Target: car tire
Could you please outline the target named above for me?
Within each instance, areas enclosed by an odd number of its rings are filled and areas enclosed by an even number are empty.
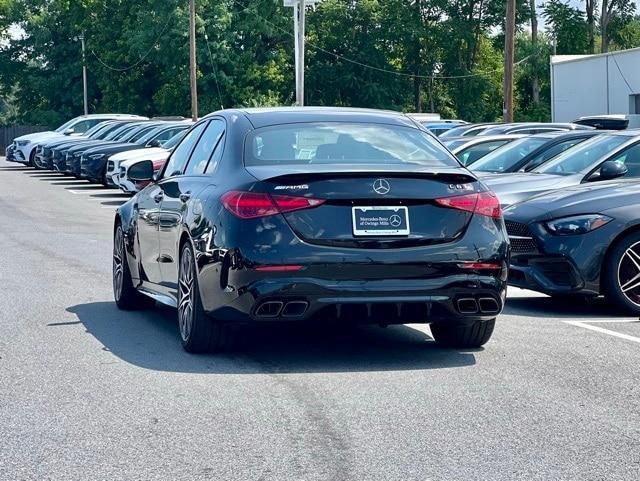
[[[640,315],[640,232],[636,232],[626,236],[616,243],[609,253],[604,262],[602,285],[602,290],[606,299],[621,311],[635,316]]]
[[[35,157],[36,153],[35,149],[33,149],[30,154],[29,157],[29,159],[26,165],[32,167],[36,167],[35,161]]]
[[[152,307],[156,304],[154,300],[142,294],[134,287],[126,256],[124,237],[122,226],[118,223],[114,235],[113,258],[112,263],[113,267],[112,271],[113,283],[114,297],[117,307],[122,310],[126,310],[143,309]]]
[[[205,311],[201,301],[194,252],[190,242],[185,242],[181,249],[178,278],[178,324],[182,346],[187,352],[194,353],[219,352],[230,349],[232,345],[232,334],[230,326],[209,316]]]
[[[475,348],[480,347],[487,343],[491,337],[494,330],[495,322],[495,318],[487,321],[478,321],[472,324],[467,325],[447,324],[433,324],[430,326],[432,335],[437,344],[445,347],[458,348]]]

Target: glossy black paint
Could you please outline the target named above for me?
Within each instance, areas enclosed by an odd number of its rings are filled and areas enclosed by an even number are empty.
[[[509,248],[503,220],[435,206],[434,198],[461,195],[459,183],[468,184],[464,193],[487,191],[464,167],[424,168],[382,164],[354,166],[311,164],[302,169],[285,165],[245,168],[242,161],[246,135],[256,128],[283,123],[342,121],[391,124],[425,131],[410,119],[400,114],[352,109],[269,109],[229,110],[213,113],[194,127],[215,118],[226,122],[225,134],[218,147],[223,153],[213,174],[164,176],[148,186],[117,210],[115,222],[123,226],[128,264],[137,289],[171,306],[177,303],[179,251],[184,242],[192,243],[196,258],[199,289],[204,309],[218,319],[233,321],[259,320],[255,309],[266,300],[308,301],[308,309],[294,319],[339,317],[356,313],[365,322],[403,323],[408,322],[443,322],[466,323],[495,318],[495,314],[460,314],[454,303],[460,297],[492,297],[501,309],[504,302]],[[279,185],[306,181],[310,186],[308,194],[327,201],[318,208],[254,219],[239,219],[224,208],[220,197],[231,190],[302,195],[298,192],[275,190]],[[356,239],[350,234],[350,206],[357,202],[408,205],[412,223],[416,228],[408,238],[386,238]],[[503,266],[498,271],[470,271],[459,266],[464,262],[492,262]],[[293,264],[302,266],[298,272],[260,272],[256,267]],[[375,179],[387,178],[393,191],[382,197],[372,192]]]
[[[640,228],[640,182],[637,178],[582,185],[543,194],[506,209],[504,215],[512,246],[509,281],[511,285],[535,290],[549,294],[565,294],[574,293],[597,295],[601,293],[600,281],[603,263],[612,244],[621,237]],[[583,214],[602,214],[612,217],[612,221],[589,233],[577,235],[554,235],[544,224],[551,220]]]

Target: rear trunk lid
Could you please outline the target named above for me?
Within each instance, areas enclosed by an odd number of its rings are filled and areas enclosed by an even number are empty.
[[[273,198],[304,197],[323,201],[320,205],[283,214],[290,227],[300,239],[312,244],[362,248],[380,248],[407,247],[451,242],[462,236],[473,214],[465,211],[445,207],[437,203],[436,199],[471,194],[482,190],[478,181],[466,169],[448,168],[427,169],[411,165],[382,166],[378,165],[311,165],[304,166],[304,173],[296,166],[247,167],[248,172],[260,181],[253,190],[271,194]]]

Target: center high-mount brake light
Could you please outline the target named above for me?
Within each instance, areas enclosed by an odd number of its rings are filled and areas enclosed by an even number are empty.
[[[436,199],[437,203],[442,206],[473,213],[498,219],[502,217],[502,213],[499,201],[496,195],[490,191],[457,196]]]
[[[315,199],[304,197],[300,197],[280,195],[270,195],[266,193],[260,193],[237,191],[230,191],[222,196],[222,201],[223,205],[229,212],[242,219],[251,219],[275,215],[279,213],[286,213],[316,207],[324,203],[324,200]]]

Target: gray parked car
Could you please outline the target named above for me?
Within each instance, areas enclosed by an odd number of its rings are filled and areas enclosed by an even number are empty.
[[[614,179],[621,177],[640,177],[640,131],[621,131],[619,132],[602,134],[585,141],[567,150],[553,159],[528,173],[499,174],[485,177],[481,180],[497,194],[503,207],[512,205],[546,191],[561,189],[583,183]]]

